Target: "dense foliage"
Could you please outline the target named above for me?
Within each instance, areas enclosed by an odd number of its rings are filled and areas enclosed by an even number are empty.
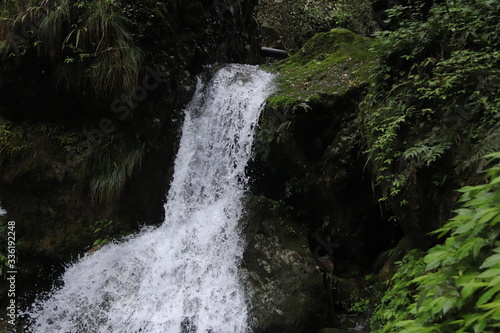
[[[362,106],[359,120],[363,127],[367,155],[374,174],[374,184],[378,190],[380,201],[387,204],[408,235],[422,235],[437,228],[436,233],[449,236],[442,244],[431,248],[424,257],[413,250],[403,259],[389,289],[371,319],[376,332],[496,332],[500,324],[499,281],[500,244],[498,240],[499,228],[500,172],[497,153],[491,155],[498,163],[487,171],[488,184],[462,188],[461,207],[454,218],[444,225],[440,226],[451,206],[443,203],[453,197],[453,189],[480,181],[475,177],[487,165],[483,156],[500,150],[500,97],[497,93],[500,89],[500,2],[487,0],[473,1],[459,0],[435,3],[427,11],[421,10],[429,2],[419,1],[394,7],[388,11],[395,30],[379,32],[372,50],[380,55],[376,77]],[[417,241],[411,245],[426,247]]]
[[[396,262],[397,270],[392,279],[390,287],[384,294],[377,305],[376,310],[371,317],[371,321],[372,329],[381,331],[384,326],[390,323],[395,323],[405,319],[407,315],[407,308],[412,302],[417,292],[417,285],[413,280],[423,274],[426,266],[423,260],[424,252],[417,250],[410,250],[400,261]]]
[[[310,38],[317,32],[324,32],[328,31],[334,27],[339,27],[346,28],[363,35],[370,35],[375,29],[375,24],[371,18],[371,11],[370,2],[366,0],[339,0],[335,1],[321,0],[260,0],[258,15],[259,20],[263,26],[274,30],[280,37],[279,46],[295,52]]]
[[[33,55],[45,62],[53,64],[58,83],[67,88],[84,88],[100,95],[111,94],[115,96],[123,92],[130,93],[137,84],[143,56],[127,26],[127,21],[119,2],[114,0],[82,1],[24,1],[20,2],[4,0],[2,5],[0,36],[0,54],[11,65],[22,62],[18,58],[29,55]]]
[[[500,231],[500,153],[490,155],[496,162],[486,173],[488,182],[477,186],[468,186],[461,189],[460,208],[454,218],[435,232],[447,237],[444,244],[433,247],[422,260],[426,265],[425,273],[420,276],[422,259],[407,256],[406,261],[402,264],[394,278],[394,285],[385,295],[381,306],[374,317],[375,325],[380,319],[387,324],[376,332],[400,332],[404,333],[417,332],[497,332],[500,326],[500,242],[498,238]]]
[[[500,64],[499,39],[500,2],[482,0],[478,1],[456,1],[451,4],[437,5],[431,9],[428,18],[412,17],[402,20],[398,29],[392,32],[380,32],[373,49],[382,57],[378,68],[379,74],[364,105],[363,123],[365,127],[369,158],[377,175],[376,184],[381,186],[385,200],[390,197],[398,197],[400,204],[405,204],[404,196],[398,196],[419,169],[431,166],[446,156],[454,173],[448,176],[457,176],[466,171],[475,172],[481,165],[481,157],[498,149],[500,145],[498,110],[500,106],[500,99],[497,93],[500,86]],[[404,16],[407,8],[400,6],[391,11],[393,16]],[[445,181],[444,175],[436,175],[440,177],[433,180],[438,183]]]
[[[116,197],[120,194],[128,179],[132,177],[135,170],[140,168],[146,150],[145,143],[138,138],[130,138],[116,135],[109,138],[108,140],[88,151],[82,156],[83,161],[82,165],[83,173],[89,184],[92,198],[99,201],[109,201]]]

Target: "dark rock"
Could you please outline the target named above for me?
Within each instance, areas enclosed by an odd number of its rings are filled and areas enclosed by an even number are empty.
[[[314,328],[319,329],[326,304],[325,294],[322,285],[321,275],[315,268],[317,264],[308,249],[305,229],[292,220],[286,210],[276,202],[263,197],[250,196],[246,200],[246,215],[242,221],[247,244],[244,259],[243,271],[246,276],[247,285],[251,302],[251,323],[255,332],[264,333],[277,333],[281,332],[294,333],[310,332]]]
[[[334,328],[324,328],[320,330],[319,333],[349,333],[350,331]]]

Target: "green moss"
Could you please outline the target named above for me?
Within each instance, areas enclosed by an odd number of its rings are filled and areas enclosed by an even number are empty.
[[[278,79],[278,88],[268,101],[268,105],[272,108],[283,108],[287,110],[298,104],[306,102],[318,102],[327,97],[343,96],[350,90],[367,84],[371,75],[372,61],[375,57],[369,52],[370,39],[357,35],[347,29],[334,29],[329,32],[316,34],[304,47],[291,57],[277,65],[278,70],[280,75]]]

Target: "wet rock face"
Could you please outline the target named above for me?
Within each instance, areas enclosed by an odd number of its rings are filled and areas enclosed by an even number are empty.
[[[276,202],[265,198],[252,196],[246,199],[246,215],[242,222],[247,243],[244,258],[243,272],[245,278],[251,304],[250,319],[251,325],[256,333],[277,333],[281,332],[294,333],[309,332],[317,330],[321,325],[325,295],[323,288],[321,275],[316,269],[316,263],[309,251],[304,229],[298,224],[290,219],[285,209]]]

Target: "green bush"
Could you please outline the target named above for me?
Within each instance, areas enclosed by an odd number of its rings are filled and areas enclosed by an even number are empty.
[[[486,171],[487,183],[475,186],[468,186],[461,189],[460,207],[455,217],[435,232],[441,236],[448,236],[442,245],[437,245],[429,250],[423,260],[426,266],[424,274],[420,275],[419,270],[412,270],[412,274],[407,274],[408,267],[419,267],[419,259],[411,257],[409,262],[401,266],[394,280],[394,284],[383,299],[382,306],[372,318],[379,329],[375,332],[441,332],[445,333],[472,332],[490,333],[498,332],[500,325],[500,244],[499,237],[500,231],[500,152],[489,155],[496,163]],[[409,292],[408,286],[417,291]],[[388,303],[383,303],[393,297]],[[381,324],[387,323],[380,329]]]
[[[413,280],[423,274],[425,270],[425,264],[423,261],[424,252],[415,249],[408,252],[401,261],[396,262],[397,270],[390,282],[390,287],[382,297],[371,318],[371,328],[377,332],[397,332],[397,330],[387,328],[382,330],[387,324],[397,322],[404,319],[407,314],[406,309],[413,299],[417,291],[417,285]]]

